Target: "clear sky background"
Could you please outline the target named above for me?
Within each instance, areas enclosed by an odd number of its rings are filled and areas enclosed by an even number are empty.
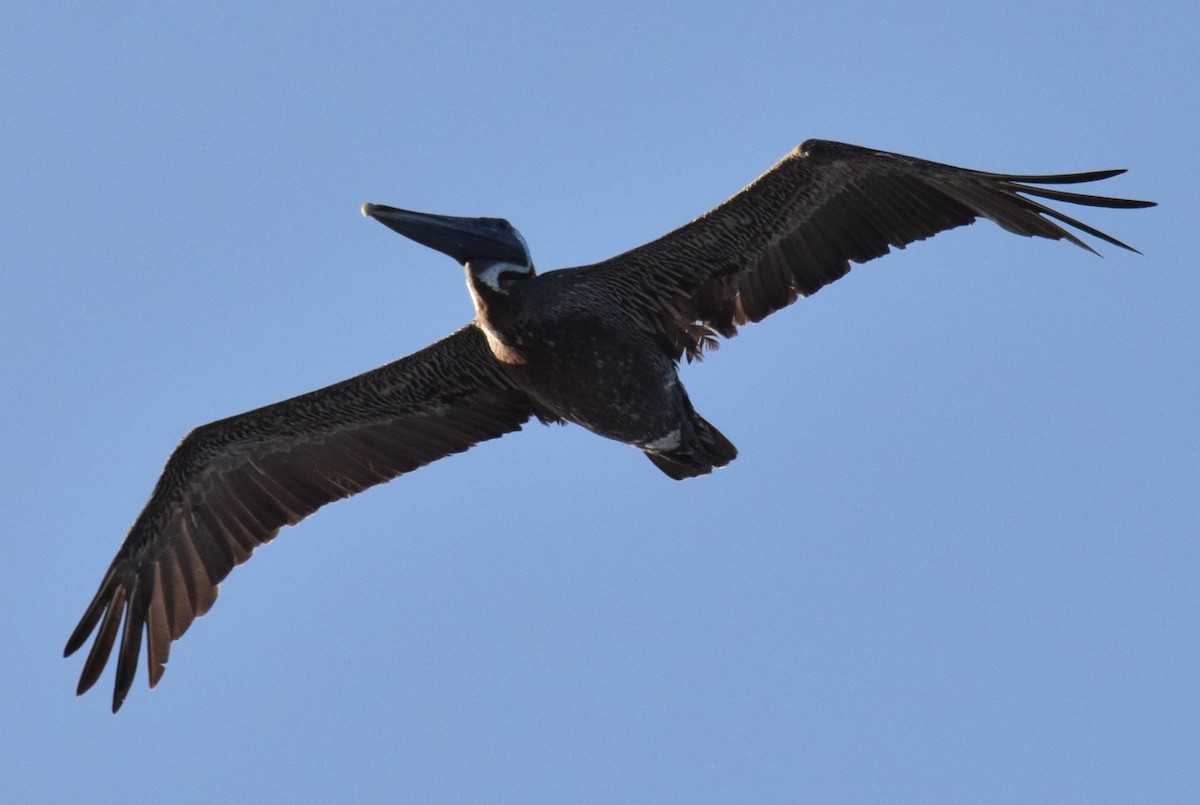
[[[1017,3],[482,3],[16,4],[0,23],[0,482],[1,802],[1200,802],[1200,269],[1196,264],[1200,12],[1194,3]],[[110,715],[111,669],[88,697],[72,695],[82,660],[60,651],[175,444],[191,427],[334,382],[419,349],[472,317],[459,267],[359,216],[364,200],[457,215],[504,215],[521,228],[542,270],[600,260],[671,230],[734,193],[806,137],[837,139],[983,169],[1035,173],[1130,167],[1097,191],[1160,201],[1153,211],[1084,211],[1084,219],[1142,249],[1143,257],[1101,244],[1104,260],[1066,244],[1020,239],[982,222],[879,260],[741,335],[683,375],[698,409],[740,447],[738,461],[708,478],[672,483],[634,451],[581,430],[536,425],[318,512],[232,573],[215,608],[176,645],[159,689],[146,690],[144,666],[120,715]]]

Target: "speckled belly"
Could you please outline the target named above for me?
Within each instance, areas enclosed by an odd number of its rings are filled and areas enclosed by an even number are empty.
[[[650,342],[586,334],[573,339],[542,338],[524,351],[525,363],[509,366],[509,371],[520,386],[538,403],[554,415],[581,425],[602,436],[641,445],[661,439],[678,430],[684,413],[685,403],[674,363]]]

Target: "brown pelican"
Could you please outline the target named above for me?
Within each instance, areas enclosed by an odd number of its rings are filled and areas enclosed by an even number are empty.
[[[839,143],[806,141],[740,193],[708,213],[659,239],[600,263],[536,275],[527,245],[515,228],[502,219],[437,216],[366,204],[363,214],[462,263],[477,316],[467,326],[415,354],[327,388],[196,428],[177,447],[64,649],[70,656],[99,628],[77,687],[81,694],[97,681],[120,634],[112,707],[115,713],[129,691],[145,634],[150,687],[161,679],[171,643],[214,604],[221,580],[259,546],[324,505],[519,428],[533,415],[544,421],[568,421],[638,448],[664,473],[677,480],[711,472],[737,456],[733,443],[696,413],[675,372],[681,357],[696,358],[707,346],[844,276],[856,264],[983,216],[1015,234],[1066,240],[1094,252],[1067,226],[1127,250],[1131,247],[1035,199],[1100,207],[1142,208],[1154,203],[1081,194],[1042,186],[1101,181],[1122,170],[1034,176],[985,173]]]

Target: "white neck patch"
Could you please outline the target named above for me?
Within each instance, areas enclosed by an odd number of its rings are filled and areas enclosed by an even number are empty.
[[[528,266],[502,262],[500,263],[492,263],[481,271],[472,271],[472,277],[499,294],[503,292],[500,285],[501,274],[512,273],[527,277],[531,273]]]
[[[518,230],[510,228],[512,234],[520,244],[525,258],[524,263],[520,264],[507,262],[499,262],[491,264],[480,272],[472,272],[478,280],[497,293],[503,293],[499,281],[502,274],[507,272],[529,277],[533,274],[531,257],[528,244]]]

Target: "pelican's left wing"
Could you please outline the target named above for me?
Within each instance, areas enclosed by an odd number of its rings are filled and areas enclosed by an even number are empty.
[[[107,662],[122,621],[112,711],[118,710],[131,686],[145,632],[150,687],[160,680],[171,644],[216,601],[219,583],[260,544],[272,540],[282,526],[295,524],[324,505],[519,428],[533,414],[530,400],[512,384],[491,355],[482,332],[472,324],[415,354],[343,382],[292,399],[199,427],[187,435],[171,456],[151,496],[106,573],[98,591],[66,645],[65,656],[77,651],[99,625],[99,630],[83,668],[77,692],[82,694],[96,682]]]
[[[755,322],[847,274],[851,263],[862,263],[919,240],[984,217],[1017,234],[1067,240],[1092,251],[1068,226],[1127,250],[1128,245],[1037,200],[1041,199],[1095,207],[1134,208],[1153,206],[1152,202],[1097,196],[1038,186],[1093,182],[1121,174],[1121,170],[1038,176],[988,173],[840,143],[809,139],[738,194],[701,217],[652,242],[598,264],[574,269],[579,285],[590,285],[597,296],[622,299],[622,305],[677,353],[695,356],[714,331],[729,338],[742,323]]]

